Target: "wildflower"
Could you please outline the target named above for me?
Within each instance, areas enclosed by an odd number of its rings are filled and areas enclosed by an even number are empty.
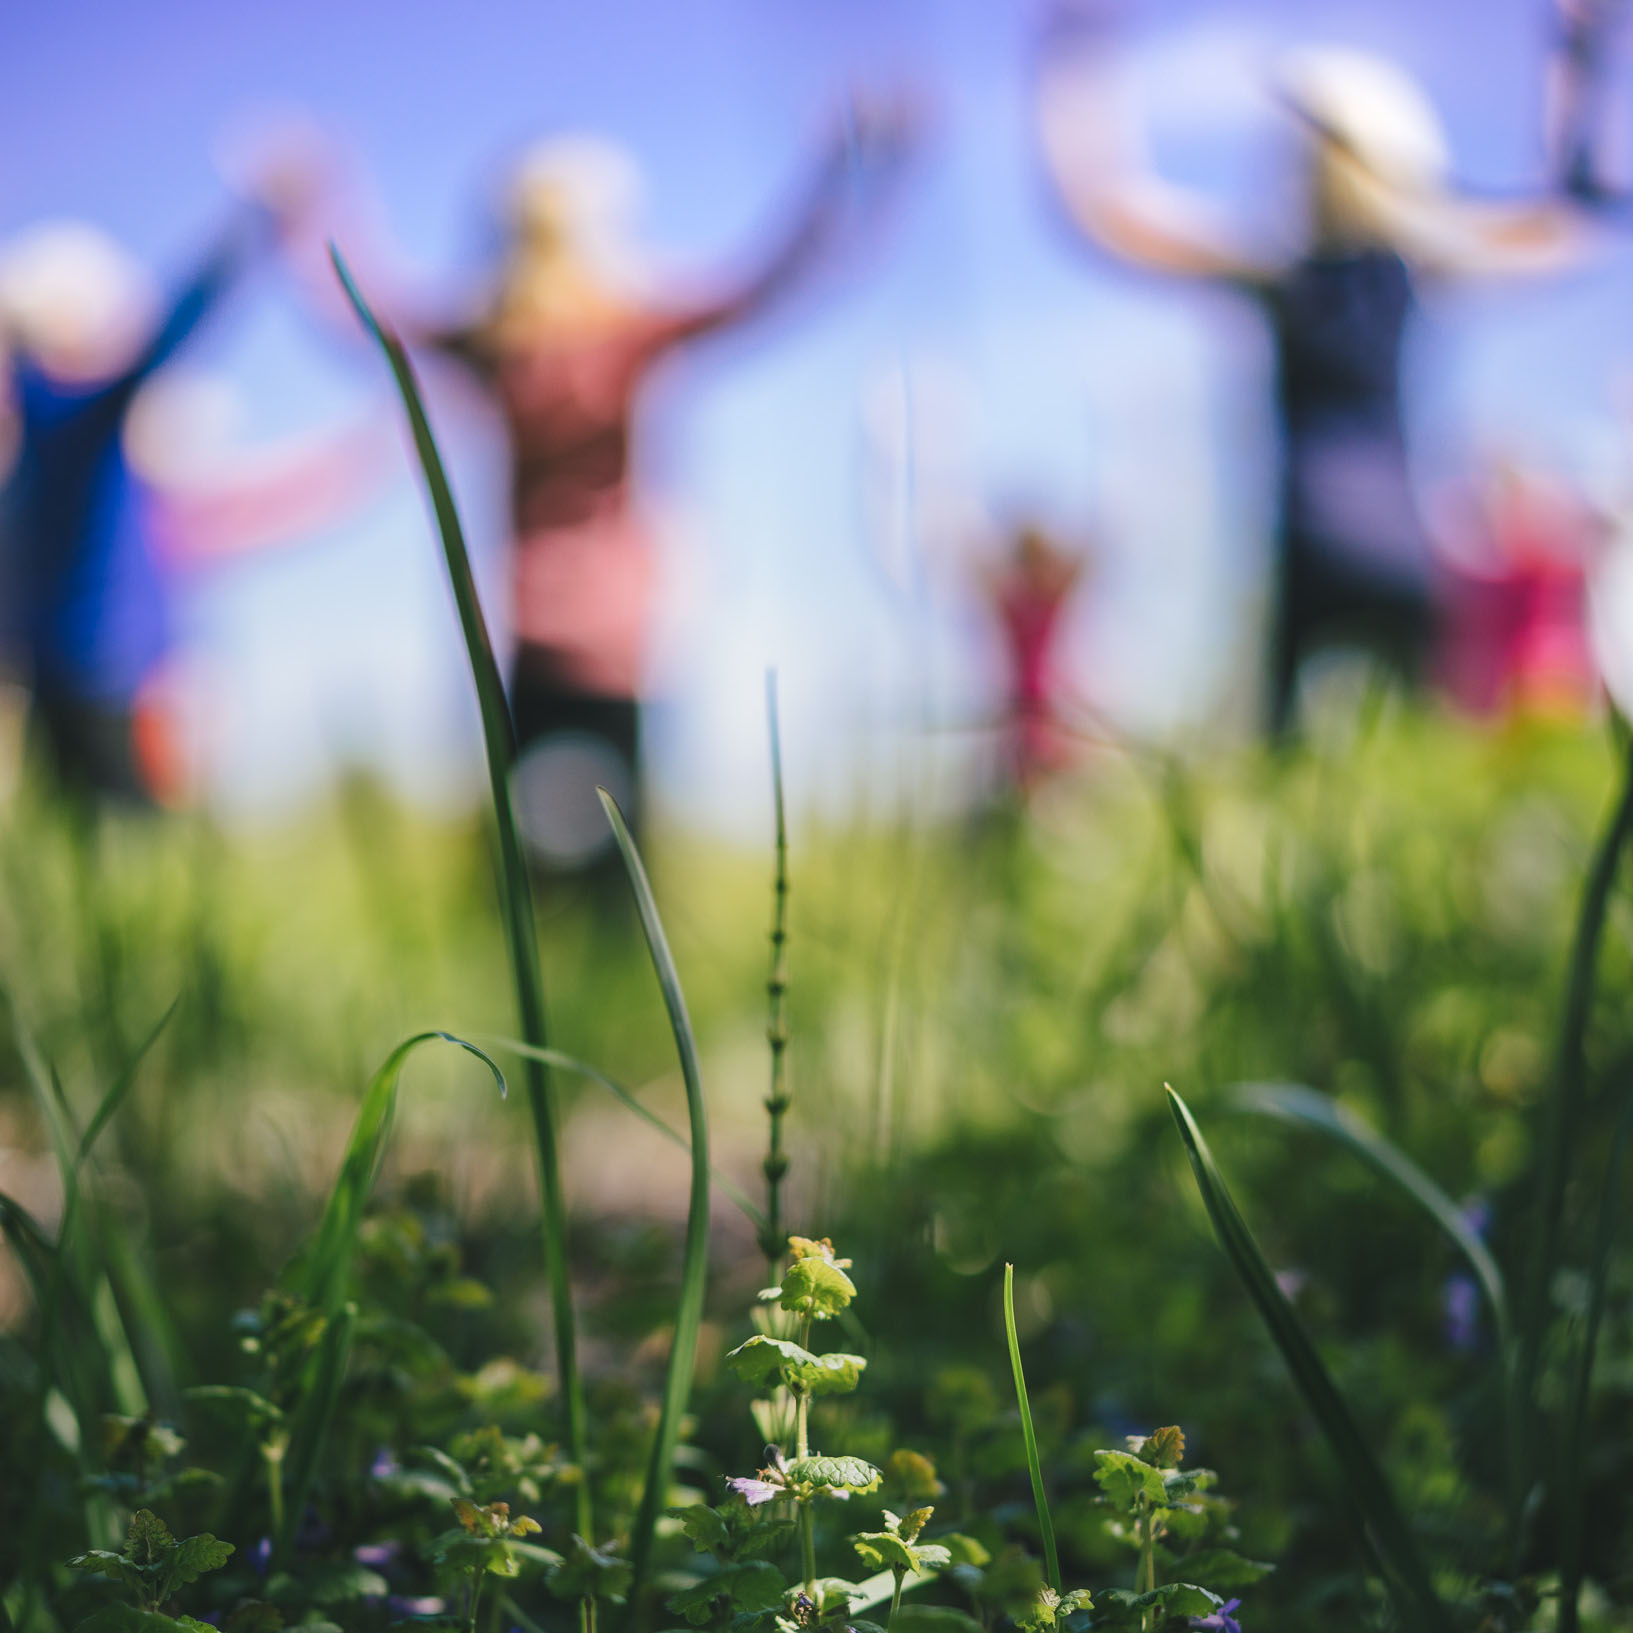
[[[767,1465],[759,1470],[757,1477],[729,1477],[725,1482],[728,1489],[742,1496],[750,1508],[767,1503],[785,1494],[787,1490],[786,1463],[779,1448],[768,1444],[763,1451]]]
[[[1241,1603],[1240,1598],[1232,1598],[1221,1605],[1207,1617],[1191,1618],[1190,1627],[1194,1630],[1207,1630],[1211,1633],[1242,1633],[1240,1625],[1233,1614]]]

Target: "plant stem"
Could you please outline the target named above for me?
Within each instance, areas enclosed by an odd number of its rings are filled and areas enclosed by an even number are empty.
[[[1571,1146],[1579,1123],[1585,1076],[1585,1035],[1591,1012],[1598,953],[1620,856],[1633,831],[1633,742],[1629,742],[1619,795],[1610,820],[1600,836],[1583,889],[1574,938],[1554,1071],[1554,1092],[1548,1105],[1543,1133],[1538,1222],[1521,1327],[1511,1410],[1518,1429],[1519,1471],[1510,1495],[1509,1544],[1511,1562],[1516,1564],[1523,1549],[1523,1516],[1538,1440],[1533,1417],[1533,1396],[1548,1319],[1548,1295],[1558,1251]]]
[[[786,949],[788,892],[787,840],[775,669],[766,674],[766,696],[775,816],[775,871],[770,970],[767,985],[769,1015],[766,1035],[770,1052],[770,1082],[765,1106],[769,1119],[769,1144],[763,1167],[766,1184],[766,1215],[760,1245],[768,1264],[768,1280],[775,1280],[785,1246],[781,1210],[781,1186],[789,1164],[783,1145],[783,1120],[792,1102],[785,1078],[785,1054],[788,1042],[785,1006],[787,983]]]
[[[275,1537],[282,1537],[284,1529],[284,1498],[282,1472],[285,1447],[279,1442],[263,1442],[262,1453],[267,1476],[271,1527],[271,1534]]]
[[[583,1613],[582,1624],[585,1633],[597,1633],[597,1605],[594,1597],[587,1596],[581,1603]]]
[[[807,1594],[813,1594],[815,1577],[814,1524],[810,1498],[799,1502],[799,1522],[804,1586]]]
[[[1140,1498],[1141,1514],[1141,1562],[1139,1592],[1152,1592],[1155,1588],[1154,1529],[1151,1502],[1149,1497],[1142,1494]],[[1147,1633],[1153,1626],[1153,1612],[1149,1607],[1142,1611],[1141,1627]]]
[[[900,1608],[904,1582],[905,1572],[901,1567],[895,1567],[894,1572],[895,1581],[891,1604],[886,1626],[886,1633],[888,1633]]]
[[[467,1633],[476,1633],[477,1614],[484,1572],[482,1567],[473,1571],[469,1596],[469,1605],[467,1623]]]

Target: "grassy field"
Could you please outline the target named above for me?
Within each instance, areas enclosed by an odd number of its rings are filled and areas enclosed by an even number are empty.
[[[1584,1573],[1583,1626],[1632,1627],[1633,1257],[1614,1231],[1595,1249],[1632,1036],[1633,913],[1612,889],[1582,1034],[1582,1110],[1571,1125],[1558,1252],[1534,1309],[1526,1283],[1539,1232],[1539,1150],[1561,1073],[1561,1025],[1584,881],[1618,789],[1621,751],[1606,732],[1527,725],[1480,733],[1430,715],[1388,712],[1338,742],[1277,757],[1249,750],[1198,765],[1106,749],[1034,807],[925,831],[796,829],[791,862],[787,1223],[855,1260],[835,1340],[868,1362],[855,1394],[811,1395],[809,1435],[883,1471],[892,1512],[940,1488],[926,1538],[955,1537],[897,1613],[907,1621],[1039,1627],[1045,1562],[1003,1334],[1005,1262],[1064,1586],[1097,1590],[1072,1625],[1183,1625],[1211,1602],[1133,1598],[1220,1550],[1278,1567],[1263,1579],[1213,1563],[1212,1584],[1249,1628],[1408,1625],[1422,1611],[1356,1469],[1299,1387],[1212,1227],[1162,1086],[1186,1099],[1252,1232],[1386,1479],[1445,1626],[1556,1626],[1560,1571]],[[565,1453],[528,1106],[458,1050],[421,1050],[407,1063],[393,1132],[340,1279],[350,1350],[331,1354],[342,1307],[314,1294],[312,1246],[370,1076],[402,1038],[435,1027],[482,1045],[517,1084],[516,1014],[485,826],[431,824],[358,787],[295,831],[229,838],[200,823],[108,815],[87,826],[34,797],[7,813],[0,906],[0,1191],[12,1200],[0,1284],[0,1408],[6,1419],[0,1603],[19,1627],[73,1627],[119,1595],[64,1563],[91,1546],[115,1551],[136,1506],[234,1543],[232,1561],[153,1606],[370,1628],[415,1614],[505,1626],[624,1614],[629,1545],[662,1394],[687,1230],[688,1157],[594,1081],[558,1072],[568,1250],[590,1436],[577,1463]],[[772,858],[658,833],[651,878],[695,1031],[714,1168],[761,1205]],[[553,1047],[596,1066],[681,1132],[689,1100],[634,908],[609,888],[542,889],[538,937]],[[717,1184],[695,1376],[669,1494],[717,1504],[722,1476],[761,1468],[787,1372],[750,1377],[727,1363],[769,1272],[752,1223]],[[692,1625],[885,1619],[881,1606],[757,1601],[747,1558],[799,1593],[798,1537],[696,1555],[665,1520],[634,1615],[651,1627],[678,1621],[663,1599],[693,1583]],[[1505,1347],[1468,1256],[1405,1186],[1330,1133],[1244,1110],[1241,1084],[1307,1084],[1428,1175],[1505,1268],[1514,1337]],[[1105,1452],[1170,1423],[1227,1490],[1158,1502],[1148,1582],[1137,1493],[1124,1512]],[[303,1512],[272,1523],[268,1425],[197,1386],[233,1387],[277,1408],[293,1469],[314,1391],[337,1413],[301,1473]],[[877,1528],[880,1497],[858,1488],[847,1505],[781,1493],[826,1571],[858,1574],[848,1527]],[[500,1494],[545,1525],[538,1541],[455,1527],[480,1563],[448,1549],[426,1505]],[[439,1457],[490,1423],[510,1437],[508,1473],[461,1491]],[[54,1124],[83,1134],[111,1086],[130,1083],[78,1169],[53,1156]],[[1534,1401],[1514,1485],[1512,1374],[1529,1363]],[[568,1547],[582,1492],[594,1493],[594,1557]],[[1575,1391],[1585,1323],[1597,1329],[1591,1388]],[[273,1536],[271,1575],[248,1569],[260,1536]],[[1580,1453],[1560,1471],[1580,1397]],[[936,1463],[915,1488],[904,1448]],[[540,1433],[539,1469],[514,1449]]]

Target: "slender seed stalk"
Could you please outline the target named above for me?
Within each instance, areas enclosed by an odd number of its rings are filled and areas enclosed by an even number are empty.
[[[789,889],[785,805],[781,758],[776,671],[768,670],[766,677],[766,699],[775,817],[775,870],[770,969],[767,983],[768,1009],[767,1039],[770,1053],[770,1083],[765,1106],[769,1120],[768,1152],[763,1165],[766,1187],[766,1209],[760,1244],[768,1265],[768,1279],[775,1280],[785,1246],[781,1207],[781,1186],[789,1165],[783,1144],[783,1120],[792,1102],[785,1077],[785,1055],[788,1043],[785,1004],[787,985],[787,910]]]

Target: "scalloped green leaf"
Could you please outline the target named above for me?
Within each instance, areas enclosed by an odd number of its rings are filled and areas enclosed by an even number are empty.
[[[861,1493],[875,1490],[883,1480],[882,1470],[857,1457],[814,1455],[787,1463],[785,1474],[790,1485],[814,1488],[827,1488]]]
[[[839,1352],[816,1354],[789,1340],[756,1334],[724,1358],[738,1377],[755,1388],[779,1382],[790,1388],[801,1388],[813,1395],[845,1393],[855,1389],[867,1364],[865,1357]]]
[[[1129,1453],[1115,1450],[1096,1450],[1096,1466],[1094,1478],[1110,1502],[1121,1511],[1132,1512],[1142,1494],[1155,1504],[1162,1504],[1167,1499],[1167,1484],[1161,1471]]]

